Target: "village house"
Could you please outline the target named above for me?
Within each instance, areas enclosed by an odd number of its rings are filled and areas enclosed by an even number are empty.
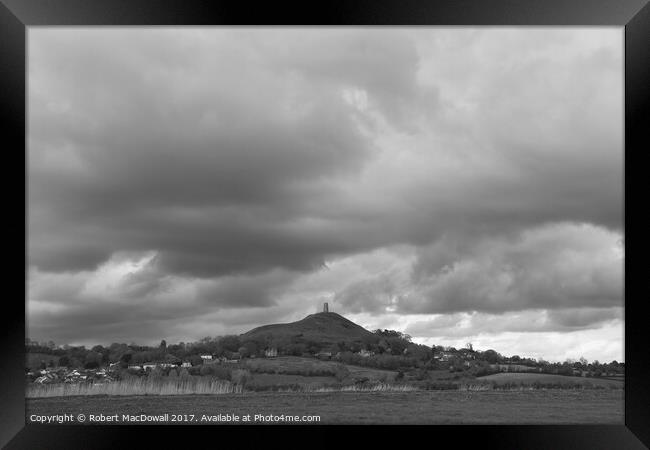
[[[369,357],[374,355],[374,352],[365,349],[361,349],[357,354],[362,357]]]
[[[472,350],[465,348],[463,348],[459,350],[460,356],[465,360],[475,360],[476,357],[474,352]]]
[[[331,359],[332,355],[332,353],[331,352],[321,351],[317,353],[316,354],[315,356],[321,359]]]
[[[269,358],[273,358],[278,356],[278,352],[277,349],[278,348],[272,347],[265,349],[264,353],[265,357]]]
[[[444,362],[448,362],[453,356],[453,354],[448,352],[441,352],[441,353],[434,355],[434,359],[440,361]]]
[[[230,358],[225,360],[224,362],[229,363],[237,363],[239,362],[241,358],[241,354],[238,352],[233,352],[230,356]]]
[[[204,354],[206,355],[200,355],[201,358],[205,361],[211,361],[213,358],[213,356],[209,354]]]

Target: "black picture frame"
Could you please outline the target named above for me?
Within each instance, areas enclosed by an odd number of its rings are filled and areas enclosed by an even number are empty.
[[[5,166],[5,173],[14,173],[22,164],[27,177],[26,152],[26,31],[28,26],[49,25],[416,25],[507,25],[616,26],[625,27],[625,216],[626,253],[625,260],[625,359],[626,365],[625,426],[468,426],[404,427],[375,427],[370,434],[364,430],[364,438],[386,443],[391,437],[405,445],[410,445],[412,433],[416,432],[433,445],[442,445],[443,439],[460,445],[471,444],[486,448],[548,449],[622,449],[650,447],[650,392],[646,375],[650,369],[647,347],[648,331],[641,277],[633,274],[630,262],[644,253],[647,221],[626,206],[636,193],[643,192],[642,177],[633,175],[634,170],[639,170],[645,142],[644,128],[649,122],[650,72],[650,7],[647,0],[476,0],[329,0],[317,3],[284,1],[280,2],[136,0],[0,0],[0,119],[5,140],[3,155],[13,157]],[[0,372],[3,376],[0,403],[0,444],[9,448],[114,448],[122,445],[132,447],[134,437],[163,441],[166,447],[186,445],[197,436],[216,442],[215,427],[176,428],[172,426],[78,426],[25,424],[24,369],[25,308],[16,295],[5,299],[5,305],[12,304],[16,309],[6,310]],[[240,429],[234,430],[252,446],[266,444],[266,438],[281,433],[290,441],[294,433],[306,430],[309,441],[322,443],[337,442],[339,430],[357,431],[358,427],[313,426],[293,427],[256,427],[254,434]],[[10,231],[23,230],[26,244],[27,196],[19,201],[14,182],[3,176],[5,192],[15,210],[24,209],[24,222],[19,224],[20,213],[8,214],[6,240],[17,242]],[[6,275],[6,283],[17,287],[20,277],[11,272]],[[233,427],[221,426],[218,435]],[[25,274],[27,267],[25,243]]]

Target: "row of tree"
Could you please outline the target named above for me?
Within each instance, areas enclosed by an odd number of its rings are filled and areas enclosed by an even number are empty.
[[[522,358],[517,355],[506,357],[493,350],[475,351],[470,343],[463,349],[438,346],[429,347],[411,342],[411,337],[398,331],[378,329],[368,336],[358,341],[344,341],[326,344],[297,336],[254,339],[233,335],[214,337],[206,337],[197,342],[168,345],[164,339],[157,347],[120,343],[114,343],[107,347],[98,344],[89,350],[83,346],[56,346],[53,342],[43,343],[27,342],[26,352],[58,356],[58,366],[92,368],[106,366],[112,363],[118,363],[124,368],[149,362],[163,362],[180,365],[184,361],[190,362],[192,366],[200,366],[203,362],[201,355],[231,358],[236,355],[243,358],[263,356],[266,349],[275,347],[279,355],[312,356],[324,351],[329,352],[343,363],[386,369],[414,368],[464,370],[468,369],[467,361],[472,361],[471,366],[485,368],[487,364],[513,364],[539,368],[544,372],[570,375],[583,370],[593,374],[623,373],[625,364],[614,361],[604,364],[594,361],[590,363],[584,358],[557,363],[551,363],[530,358]],[[358,353],[363,349],[373,356],[363,356]],[[30,367],[29,370],[41,367]]]

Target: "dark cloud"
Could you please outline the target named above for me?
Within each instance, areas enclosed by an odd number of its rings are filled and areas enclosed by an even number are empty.
[[[618,234],[601,227],[585,224],[561,223],[534,228],[518,234],[466,239],[464,235],[450,234],[427,247],[420,247],[408,278],[401,273],[392,276],[385,272],[357,281],[338,292],[336,299],[358,311],[381,313],[392,307],[398,312],[426,314],[471,311],[497,313],[530,309],[598,306],[603,307],[623,305],[623,249]]]
[[[263,39],[256,32],[197,32],[84,30],[85,40],[70,30],[35,30],[30,49],[30,147],[29,151],[30,261],[47,270],[92,268],[118,250],[159,250],[162,264],[171,271],[205,276],[278,267],[313,271],[329,255],[350,253],[402,242],[420,244],[429,242],[451,227],[470,234],[532,225],[541,221],[571,219],[620,226],[622,174],[612,167],[621,167],[620,142],[602,136],[605,131],[580,128],[583,106],[569,96],[560,107],[576,113],[563,122],[539,127],[542,113],[534,102],[525,118],[516,118],[494,88],[478,96],[481,112],[491,111],[477,123],[471,121],[466,129],[476,148],[467,147],[460,138],[452,147],[426,152],[428,138],[415,141],[419,154],[409,155],[401,167],[390,163],[402,150],[388,147],[388,174],[381,165],[368,183],[386,183],[392,195],[377,205],[372,192],[350,195],[362,170],[372,164],[381,143],[367,137],[351,119],[356,112],[340,93],[345,89],[361,89],[390,122],[395,114],[413,119],[442,105],[421,103],[421,97],[435,85],[417,82],[420,59],[410,35],[404,32],[276,32]],[[510,87],[544,105],[543,91],[518,79],[532,68],[524,67],[506,74]],[[423,124],[444,135],[457,130],[429,118]],[[291,224],[312,219],[321,222],[320,228],[295,230]],[[440,171],[436,166],[452,157],[453,170]],[[518,123],[502,134],[505,123]],[[411,105],[405,114],[398,105]],[[404,211],[404,200],[414,207]],[[414,178],[404,178],[414,168]]]
[[[240,308],[255,306],[265,307],[277,304],[276,296],[283,293],[285,287],[296,277],[291,272],[268,272],[262,275],[249,277],[243,276],[222,277],[215,281],[199,287],[198,297],[205,302],[223,307]]]
[[[348,312],[419,314],[483,311],[499,314],[508,311],[615,306],[622,302],[622,263],[606,251],[622,238],[622,35],[611,30],[295,29],[36,29],[29,30],[28,164],[28,264],[37,275],[30,287],[36,306],[33,324],[46,334],[79,320],[111,332],[128,332],[129,322],[117,325],[118,315],[130,311],[152,336],[179,314],[195,322],[202,312],[254,309],[301,312],[317,298],[331,298]],[[347,258],[353,260],[401,245],[412,250],[408,262],[399,254],[378,258],[387,267],[352,266],[355,279],[317,276],[326,267]],[[124,268],[144,255],[154,258],[126,273]],[[118,280],[100,289],[102,279]]]
[[[216,280],[193,280],[167,275],[159,270],[156,256],[149,254],[119,254],[94,271],[67,273],[39,272],[33,268],[29,275],[28,327],[32,338],[59,342],[105,344],[115,341],[133,341],[143,343],[157,343],[161,338],[168,337],[178,340],[221,334],[240,334],[266,320],[277,320],[291,312],[291,306],[274,304],[273,295],[292,281],[291,274],[277,271],[258,277],[227,277]]]

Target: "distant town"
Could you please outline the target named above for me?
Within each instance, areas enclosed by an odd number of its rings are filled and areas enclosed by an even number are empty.
[[[246,341],[237,336],[207,337],[197,342],[167,345],[164,340],[156,347],[114,343],[107,347],[100,345],[87,349],[83,346],[58,345],[53,342],[38,342],[27,339],[26,345],[27,357],[26,377],[28,382],[44,384],[55,383],[107,383],[134,376],[144,377],[149,376],[175,377],[219,375],[218,366],[238,366],[245,360],[276,358],[280,356],[299,356],[385,370],[397,370],[399,374],[409,373],[419,379],[428,370],[480,376],[503,372],[532,372],[584,377],[620,379],[624,376],[625,363],[614,361],[607,363],[596,361],[589,362],[584,358],[556,363],[518,356],[504,356],[493,350],[477,351],[469,344],[463,348],[435,346],[430,347],[412,343],[409,336],[390,330],[376,330],[372,333],[379,338],[376,345],[340,343],[333,348],[323,348],[314,342],[299,344],[265,346],[253,341]]]
[[[274,358],[280,355],[296,355],[292,353],[279,352],[276,347],[265,348],[262,352],[250,352],[251,345],[244,345],[237,351],[223,349],[212,353],[205,353],[206,347],[218,346],[220,340],[229,338],[207,338],[197,342],[165,346],[164,341],[159,348],[120,344],[113,344],[108,347],[98,345],[89,350],[82,346],[57,345],[52,342],[27,342],[28,365],[26,371],[27,381],[44,384],[52,383],[109,382],[119,380],[126,373],[137,376],[145,376],[156,372],[167,377],[175,371],[177,376],[190,375],[206,375],[210,373],[208,366],[216,364],[236,364],[246,358]],[[420,362],[430,368],[445,368],[452,372],[472,372],[477,375],[501,372],[535,372],[586,377],[621,377],[624,373],[625,364],[614,361],[609,363],[589,362],[583,358],[577,361],[569,360],[562,363],[554,363],[516,356],[506,357],[492,350],[476,351],[469,347],[459,349],[435,346],[430,348],[430,358],[426,357],[418,345],[414,344],[403,349],[401,355],[389,347],[380,353],[362,348],[355,351],[320,351],[303,353],[299,356],[352,363],[372,367],[400,368],[399,362],[409,367],[418,367]]]

